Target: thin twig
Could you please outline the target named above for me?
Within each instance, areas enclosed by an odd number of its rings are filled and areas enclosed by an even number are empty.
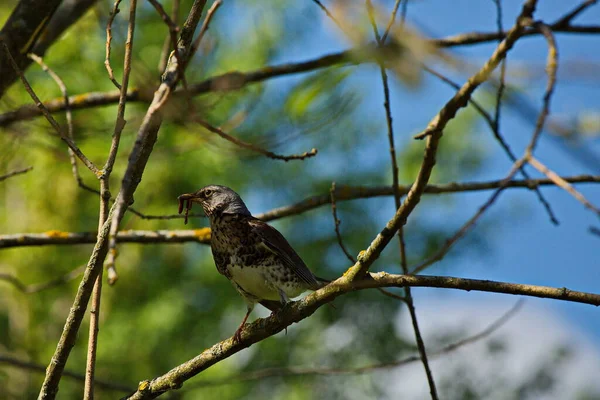
[[[600,217],[600,209],[596,207],[591,203],[578,191],[571,185],[557,174],[548,168],[533,156],[530,156],[527,160],[527,162],[555,183],[559,187],[565,190],[586,207],[595,213]]]
[[[72,140],[74,140],[74,133],[72,112],[68,92],[63,80],[50,68],[45,64],[42,58],[32,53],[27,56],[37,63],[44,71],[48,73],[58,86],[62,93],[65,106],[67,125],[67,136]],[[79,187],[92,193],[101,194],[98,190],[84,184],[82,177],[80,175],[75,152],[70,148],[68,148],[69,160],[70,160],[72,173],[75,180]]]
[[[111,196],[110,191],[110,177],[117,155],[122,131],[126,122],[124,117],[129,79],[131,68],[132,51],[135,27],[137,0],[131,0],[129,17],[128,30],[125,46],[123,77],[116,121],[108,157],[103,169],[103,173],[100,179],[100,207],[98,227],[99,231],[108,220]],[[84,390],[84,400],[93,400],[94,394],[95,365],[97,356],[98,336],[99,328],[103,272],[103,268],[100,268],[94,284],[92,295],[92,301],[90,309],[90,319]],[[114,257],[117,249],[109,246],[108,252],[109,260],[107,268],[107,273],[111,284],[116,281],[116,273]]]
[[[314,3],[324,12],[325,12],[326,16],[332,20],[338,27],[340,29],[344,32],[344,29],[342,25],[333,15],[327,8],[320,0],[313,0]]]
[[[499,44],[489,59],[477,73],[470,77],[460,90],[451,98],[430,122],[425,130],[416,137],[421,138],[427,138],[423,159],[417,176],[407,195],[406,199],[394,215],[371,243],[368,248],[359,254],[358,261],[346,274],[350,279],[360,279],[368,270],[372,264],[378,257],[400,227],[405,225],[408,218],[419,202],[432,173],[436,160],[437,149],[444,129],[450,120],[453,119],[459,109],[465,106],[475,89],[485,81],[514,44],[521,36],[525,29],[524,20],[531,18],[535,8],[536,0],[528,0],[524,5],[515,24],[503,42]]]
[[[392,185],[394,192],[395,211],[399,210],[401,206],[401,196],[398,190],[399,181],[398,170],[395,147],[392,114],[390,104],[390,94],[387,74],[383,62],[379,62],[379,68],[383,88],[384,100],[384,106],[387,128],[387,133],[391,163],[392,175]],[[422,337],[414,304],[410,288],[406,287],[404,298],[409,312],[414,334],[421,361],[424,368],[432,400],[438,400],[438,395],[434,377],[430,367],[427,355],[427,351]],[[404,274],[408,274],[408,267],[404,237],[403,226],[399,226],[398,231],[398,235],[401,263],[401,267]],[[371,0],[366,0],[367,13],[377,44],[381,47],[384,43],[378,31]]]
[[[451,237],[446,240],[441,248],[423,262],[412,269],[411,274],[417,274],[436,262],[441,260],[460,239],[465,236],[485,212],[493,205],[500,195],[506,188],[516,173],[521,168],[525,161],[522,159],[514,163],[509,173],[502,181],[500,185],[489,198],[468,221],[463,224],[461,228]]]
[[[116,80],[114,76],[114,72],[111,66],[110,61],[111,50],[112,32],[112,25],[116,16],[120,11],[119,6],[122,0],[115,0],[114,4],[113,9],[110,14],[107,23],[106,32],[105,59],[104,64],[109,76],[109,78],[113,84],[117,87],[117,89],[121,90],[121,86]]]
[[[590,6],[596,4],[598,0],[584,0],[581,4],[551,25],[554,27],[569,27],[572,20],[580,14],[586,9]]]
[[[4,273],[0,273],[0,279],[11,284],[20,291],[27,294],[36,293],[52,288],[56,287],[71,281],[81,275],[85,269],[85,265],[77,268],[67,273],[62,276],[43,283],[33,284],[25,284],[16,277],[10,274]]]
[[[117,115],[112,138],[110,151],[103,169],[104,174],[101,180],[101,191],[107,202],[110,198],[110,178],[119,148],[121,135],[126,123],[125,114],[127,99],[127,93],[132,63],[133,42],[135,31],[135,24],[137,4],[137,0],[132,0],[130,6],[130,11],[128,28],[125,46],[125,51],[123,69],[123,84],[120,90],[119,102],[117,111]],[[109,247],[106,266],[108,279],[108,283],[112,285],[117,281],[118,277],[116,269],[115,259],[117,252],[114,244]],[[101,205],[106,212],[108,204],[101,199]]]
[[[549,48],[547,66],[548,81],[543,99],[543,106],[538,116],[535,128],[530,141],[526,149],[523,157],[514,163],[512,169],[499,187],[489,199],[478,210],[451,238],[447,239],[443,246],[432,256],[419,265],[414,268],[412,273],[416,274],[422,271],[429,266],[443,258],[455,243],[467,233],[481,216],[496,200],[503,190],[507,187],[508,183],[519,169],[533,157],[532,153],[543,130],[544,123],[549,112],[551,97],[556,83],[557,53],[556,45],[551,31],[542,23],[534,23],[543,33],[547,40]],[[524,25],[531,25],[531,15],[520,19]]]
[[[349,261],[354,264],[356,260],[347,249],[344,243],[339,227],[341,223],[337,216],[337,208],[335,195],[336,189],[335,181],[332,184],[330,191],[331,204],[332,214],[334,222],[334,228],[338,243],[343,252]],[[407,301],[405,297],[386,290],[382,288],[377,288],[377,290],[386,296],[405,302]]]
[[[22,360],[17,358],[4,355],[0,355],[0,364],[9,365],[13,367],[24,369],[44,374],[46,369],[44,365]],[[100,380],[96,379],[94,383],[97,388],[100,389],[124,392],[131,392],[131,386],[114,382],[112,379],[110,381],[106,380]],[[86,377],[82,374],[77,373],[67,370],[64,371],[64,376],[78,381],[83,382]]]
[[[517,158],[499,131],[499,125],[495,122],[500,120],[498,110],[493,118],[475,99],[471,98],[469,102],[484,119],[489,127],[495,138],[498,141],[505,153],[513,163],[517,161]],[[552,223],[558,224],[558,220],[555,215],[549,203],[545,198],[539,188],[535,186],[531,188],[536,194],[549,216]],[[456,89],[460,89],[460,85],[440,73],[425,65],[423,65],[424,70],[442,80],[443,82]],[[527,181],[532,179],[525,169],[521,166],[520,173]]]
[[[25,168],[15,170],[0,176],[0,181],[3,181],[17,175],[24,174],[32,170],[34,166],[30,166]]]
[[[392,11],[390,15],[390,18],[383,34],[381,37],[381,43],[384,44],[395,21],[396,17],[400,4],[402,0],[396,0]],[[407,10],[406,9],[406,5],[408,4],[408,0],[405,0],[403,6],[403,11]],[[403,23],[405,18],[405,12],[403,12],[403,17],[401,23]]]
[[[517,159],[500,133],[500,127],[502,100],[505,89],[506,73],[506,65],[507,61],[505,57],[500,66],[500,77],[496,95],[496,101],[494,117],[491,127],[491,129],[495,137],[513,163],[517,161]],[[543,195],[539,188],[535,188],[534,190],[539,200],[548,214],[551,222],[555,225],[560,224],[554,213],[549,203]],[[493,0],[496,6],[496,23],[498,32],[500,33],[504,31],[502,20],[503,16],[501,0]],[[529,175],[523,167],[521,167],[520,172],[525,179],[530,179]]]
[[[161,4],[156,0],[148,0],[151,4],[156,10],[162,19],[168,27],[171,33],[177,34],[179,32],[179,28],[177,25],[166,12]]]
[[[338,243],[341,249],[346,256],[350,262],[354,264],[356,261],[354,257],[350,253],[345,246],[339,229],[339,226],[341,223],[337,216],[337,210],[335,194],[336,190],[336,185],[333,181],[330,191],[331,206],[332,214],[334,222],[334,228]]]
[[[165,70],[169,55],[172,42],[171,33],[170,31],[165,39],[158,66],[158,71],[162,74]],[[178,24],[179,18],[180,0],[173,0],[172,3],[171,16],[170,18],[176,26]]]
[[[168,40],[170,44],[174,51],[173,56],[177,58],[177,36],[180,29],[178,25],[171,19],[162,6],[157,0],[147,0],[152,4],[167,26],[169,31]],[[184,77],[183,71],[184,70],[180,68],[179,72],[182,78],[187,94],[187,84]],[[166,47],[168,53],[169,47]],[[164,68],[166,68],[166,59],[165,64]],[[161,74],[164,70],[159,71]],[[181,66],[181,63],[176,63]]]
[[[192,45],[188,62],[191,62],[195,54],[199,48],[203,38],[208,29],[213,16],[217,10],[222,4],[222,0],[216,0],[209,9],[204,20],[199,33]]]
[[[276,159],[285,161],[296,160],[303,160],[317,155],[318,151],[314,148],[307,152],[287,156],[283,155],[280,155],[264,149],[253,144],[248,143],[232,136],[226,133],[221,129],[212,125],[206,121],[196,116],[195,122],[224,139],[242,148],[256,152],[272,159]]]
[[[145,214],[140,212],[132,207],[128,207],[128,211],[142,219],[149,220],[163,220],[178,219],[182,219],[186,216],[178,214],[158,215]],[[206,218],[206,215],[202,214],[194,213],[189,213],[187,217],[190,218]]]
[[[11,63],[13,68],[21,80],[27,92],[33,100],[36,105],[60,136],[62,140],[66,143],[90,171],[94,173],[98,178],[100,173],[97,167],[87,158],[70,138],[66,136],[57,121],[53,117],[35,93],[14,59],[11,54],[7,45],[2,41],[1,43],[4,47],[6,55]]]
[[[532,25],[540,31],[545,38],[548,45],[548,53],[546,67],[546,72],[548,77],[545,92],[543,98],[543,103],[542,108],[538,116],[532,138],[525,152],[527,157],[532,156],[540,136],[543,131],[544,125],[550,112],[550,107],[551,99],[555,89],[558,64],[558,52],[556,42],[553,34],[551,30],[547,25],[540,22],[537,22]]]

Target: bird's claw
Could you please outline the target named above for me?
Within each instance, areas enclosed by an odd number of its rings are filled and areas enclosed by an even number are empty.
[[[234,343],[240,343],[241,341],[241,336],[243,329],[244,331],[245,324],[241,324],[236,331],[233,336],[233,339]]]

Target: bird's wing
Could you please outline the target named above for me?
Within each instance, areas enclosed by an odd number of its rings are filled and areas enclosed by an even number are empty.
[[[249,219],[249,224],[253,232],[256,233],[268,250],[279,256],[286,265],[302,280],[309,285],[309,287],[315,290],[321,286],[303,261],[279,231],[262,221],[254,218]]]

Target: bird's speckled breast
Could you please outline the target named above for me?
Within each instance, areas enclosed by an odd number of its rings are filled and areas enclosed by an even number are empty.
[[[279,290],[283,291],[289,298],[298,297],[305,289],[299,279],[294,273],[284,266],[279,258],[263,244],[257,234],[253,232],[245,216],[237,214],[227,215],[211,217],[211,247],[217,270],[231,280],[241,293],[247,300],[254,301],[263,299],[270,300],[281,300]]]

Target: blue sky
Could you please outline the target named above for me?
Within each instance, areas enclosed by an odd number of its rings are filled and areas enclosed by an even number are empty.
[[[487,218],[498,221],[489,256],[463,257],[453,261],[447,272],[458,276],[562,287],[600,293],[600,238],[589,233],[589,225],[600,226],[598,217],[561,189],[551,187],[542,189],[560,221],[560,226],[553,226],[533,192],[515,191],[504,193]],[[409,5],[408,22],[437,37],[471,31],[488,31],[495,23],[495,10],[493,1],[462,1],[449,2],[439,1],[422,1]],[[402,144],[413,134],[423,129],[445,101],[449,99],[449,91],[433,78],[425,77],[424,85],[417,91],[409,90],[396,82],[392,88],[392,104],[397,142]],[[562,144],[545,133],[536,152],[537,157],[560,175],[600,173],[600,165],[579,162],[582,151],[594,154],[600,159],[600,141],[598,137],[590,138],[573,145],[572,153],[566,152]],[[553,113],[563,116],[574,116],[583,110],[600,112],[600,87],[597,78],[586,76],[559,80],[551,108]],[[592,306],[566,303],[558,301],[531,299],[529,302],[557,313],[569,324],[591,337],[600,349],[600,310]],[[560,63],[586,61],[597,71],[600,64],[600,37],[557,34]],[[299,60],[350,47],[334,26],[323,16],[322,22],[324,29],[313,37],[314,42],[302,48],[291,49],[281,56],[286,60]],[[508,107],[504,107],[501,131],[517,155],[521,155],[533,132],[533,121],[525,120]],[[530,63],[536,66],[538,72],[542,72],[548,50],[541,35],[521,40],[510,54],[509,68]],[[363,111],[383,114],[383,97],[378,83],[378,70],[366,66],[352,78],[359,84],[369,82],[373,87],[363,105]],[[511,163],[497,145],[493,149],[486,168],[472,180],[500,179],[506,175]],[[489,197],[489,192],[460,195],[462,210],[440,222],[458,224],[466,220]],[[535,17],[546,22],[552,22],[578,3],[554,0],[541,2]],[[479,66],[493,51],[494,43],[451,50],[452,54],[459,55],[474,66]],[[525,95],[536,108],[540,107],[546,81],[542,73],[536,79],[512,81],[526,90]],[[476,302],[489,294],[452,292],[436,289],[420,289],[415,291],[416,299],[457,297]],[[520,10],[522,1],[504,1],[504,26],[509,29]],[[594,205],[600,205],[600,185],[584,184],[576,186]],[[600,20],[600,7],[596,6],[575,20],[575,24],[596,23]],[[481,123],[480,134],[490,136]],[[470,234],[481,234],[476,227]],[[531,175],[540,176],[530,168]],[[456,79],[462,84],[464,77]]]

